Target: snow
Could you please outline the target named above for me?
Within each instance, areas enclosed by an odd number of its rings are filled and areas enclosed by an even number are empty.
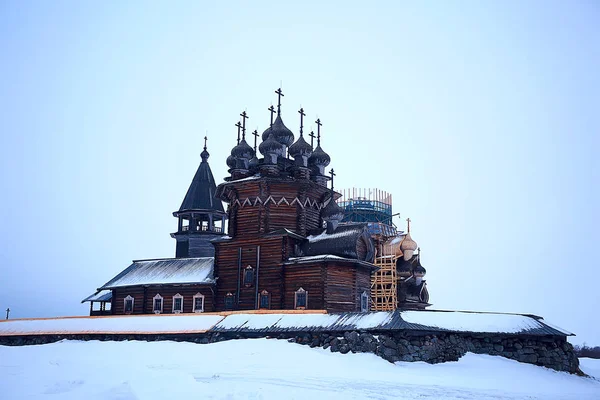
[[[543,328],[542,324],[532,317],[521,315],[494,313],[443,312],[439,311],[405,311],[400,314],[403,320],[410,323],[440,328],[452,331],[465,331],[483,333],[492,333],[496,332],[505,333],[517,333],[533,329]],[[569,333],[560,329],[554,327],[568,335]]]
[[[600,380],[600,359],[584,358],[580,358],[580,369],[585,373],[596,378],[596,379]]]
[[[330,255],[325,254],[321,255],[308,256],[300,257],[291,257],[289,258],[289,262],[305,261],[320,260],[349,260],[349,259],[333,255]],[[357,260],[353,260],[351,261],[355,261]]]
[[[494,356],[468,354],[457,362],[432,365],[420,362],[392,364],[372,354],[342,354],[272,339],[256,339],[221,342],[207,345],[169,342],[86,342],[66,341],[45,345],[16,347],[0,346],[0,398],[9,400],[81,400],[138,400],[171,399],[378,399],[514,399],[600,399],[600,382]]]
[[[214,283],[213,270],[214,259],[210,257],[202,258],[191,258],[144,260],[135,260],[132,265],[105,284],[101,289],[110,289],[114,288],[139,285],[166,284],[203,283]]]
[[[212,327],[225,317],[218,315],[210,315],[192,314],[178,315],[169,315],[123,316],[99,317],[81,317],[23,320],[12,320],[0,322],[0,335],[23,334],[55,334],[68,332],[85,334],[90,333],[161,333],[188,332],[204,332]]]
[[[354,235],[356,234],[356,231],[349,229],[348,230],[344,230],[339,232],[335,232],[330,234],[328,234],[326,230],[320,234],[318,235],[311,235],[307,237],[308,241],[311,243],[317,242],[326,239],[330,239],[337,238]]]

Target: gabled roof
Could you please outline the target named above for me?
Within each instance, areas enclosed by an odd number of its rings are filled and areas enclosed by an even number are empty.
[[[364,236],[366,241],[370,244],[370,236],[367,231],[365,223],[348,223],[346,224],[339,224],[336,230],[332,233],[327,233],[326,229],[319,233],[308,236],[306,242],[301,245],[302,256],[326,255],[325,254],[354,259],[358,259],[357,248],[357,243],[360,237]]]
[[[214,257],[205,257],[201,258],[179,258],[148,260],[139,260],[135,261],[127,268],[100,288],[98,290],[112,289],[122,287],[144,285],[187,284],[214,284],[213,269],[214,261]]]
[[[112,298],[112,291],[110,290],[100,290],[81,301],[81,303],[88,302],[110,302]]]
[[[216,186],[214,178],[207,159],[203,159],[198,168],[179,210],[179,212],[190,210],[209,210],[224,213],[224,209],[220,200],[215,197],[216,191]]]

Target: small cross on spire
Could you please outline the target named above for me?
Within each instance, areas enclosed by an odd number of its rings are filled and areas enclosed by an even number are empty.
[[[246,126],[246,119],[250,118],[247,115],[246,111],[243,111],[240,115],[242,118],[242,140],[245,140]]]
[[[270,125],[272,128],[273,122],[273,117],[276,112],[273,105],[271,103],[271,105],[268,109],[270,112]]]
[[[11,308],[7,308],[6,311],[6,320],[10,319],[9,318],[9,314],[11,310],[9,309]]]
[[[411,222],[410,218],[408,218],[406,219],[407,223],[407,232],[410,233],[410,222]]]
[[[207,148],[207,136],[205,136],[204,139],[204,149],[206,152]]]
[[[281,111],[280,112],[281,102],[281,97],[285,96],[284,95],[280,87],[275,93],[278,94],[278,99],[277,114],[280,115]]]
[[[254,151],[256,154],[257,144],[257,139],[259,135],[258,132],[257,128],[256,130],[252,132],[252,134],[254,137]]]
[[[333,168],[332,168],[329,173],[331,177],[331,189],[333,192],[334,188],[334,178],[336,175]]]
[[[317,130],[317,143],[319,147],[320,145],[320,129],[322,125],[322,124],[319,118],[314,122],[318,125]]]
[[[304,135],[303,134],[303,117],[307,115],[304,112],[303,108],[301,108],[298,112],[300,115],[300,136]]]
[[[237,138],[237,143],[239,146],[240,140],[240,130],[242,125],[241,124],[239,120],[235,125],[238,129]]]
[[[311,148],[315,147],[313,145],[314,138],[317,136],[313,133],[315,132],[311,130],[311,134],[310,132],[309,137],[311,137]]]

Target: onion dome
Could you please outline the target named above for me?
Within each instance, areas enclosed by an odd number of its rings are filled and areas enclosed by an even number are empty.
[[[231,152],[231,156],[232,156],[237,159],[244,159],[248,160],[254,156],[254,151],[251,146],[249,146],[245,140],[246,139],[242,139],[239,144],[234,147]]]
[[[301,134],[297,141],[292,144],[289,148],[289,154],[295,159],[302,156],[306,157],[310,157],[313,151],[309,143],[306,142]]]
[[[400,248],[404,255],[404,259],[408,261],[410,259],[411,259],[414,253],[418,246],[416,242],[411,238],[410,233],[411,232],[408,232],[405,237],[402,241],[400,245]]]
[[[235,158],[231,155],[227,157],[226,162],[227,166],[231,169],[235,168],[236,166],[236,162]]]
[[[201,155],[202,162],[207,162],[208,159],[210,155],[207,150],[205,146],[204,148],[200,155]]]
[[[415,275],[424,276],[426,273],[426,269],[418,262],[416,266],[415,266],[413,270]]]
[[[294,136],[291,130],[286,127],[283,122],[280,115],[278,114],[272,126],[263,132],[262,137],[263,141],[265,141],[270,133],[273,133],[275,140],[282,144],[286,146],[290,146],[294,141]]]
[[[268,155],[274,155],[281,154],[284,150],[284,145],[277,141],[271,131],[266,139],[259,146],[259,150],[262,155],[266,157]]]
[[[309,159],[309,164],[315,166],[324,168],[329,165],[329,164],[331,160],[329,155],[325,152],[323,150],[319,144],[314,151],[312,153]],[[320,170],[321,174],[323,174],[322,170],[321,172]]]
[[[332,221],[336,221],[338,222],[342,220],[344,216],[344,211],[331,196],[329,201],[322,210],[321,213],[322,218],[327,222]]]

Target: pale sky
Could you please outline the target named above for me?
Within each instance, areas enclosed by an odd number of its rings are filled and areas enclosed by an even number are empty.
[[[374,187],[393,193],[399,228],[411,217],[413,237],[422,248],[431,300],[435,308],[530,313],[578,334],[572,342],[600,345],[598,235],[600,116],[600,3],[593,1],[532,1],[324,2],[228,2],[84,2],[2,1],[0,11],[0,311],[10,307],[14,318],[87,314],[88,306],[79,302],[130,264],[130,260],[175,256],[175,241],[168,236],[178,225],[171,213],[178,208],[198,165],[204,136],[208,131],[210,164],[218,183],[226,174],[225,160],[235,142],[238,113],[247,109],[250,130],[268,127],[268,106],[277,99],[273,91],[283,83],[283,122],[298,135],[298,109],[303,106],[310,126],[317,116],[323,121],[323,148],[331,155],[337,188]]]

